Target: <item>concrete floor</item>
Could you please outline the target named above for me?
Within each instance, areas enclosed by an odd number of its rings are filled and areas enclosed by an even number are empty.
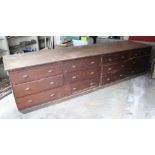
[[[19,118],[28,119],[43,118],[41,119],[48,118],[74,118],[85,119],[92,118],[90,119],[102,118],[106,118],[110,119],[117,118],[115,119],[124,118],[134,118],[138,119],[149,118],[155,118],[155,80],[150,79],[149,75],[144,75],[138,77],[131,80],[125,81],[94,92],[90,93],[86,95],[74,98],[66,101],[59,104],[52,105],[48,107],[44,108],[25,114],[23,114],[18,111],[12,94],[6,97],[0,101],[0,118]]]

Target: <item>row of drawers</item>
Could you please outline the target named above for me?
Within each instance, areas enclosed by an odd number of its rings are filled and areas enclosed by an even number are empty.
[[[102,77],[100,80],[100,77],[98,76],[92,79],[85,80],[73,83],[72,83],[69,85],[63,85],[57,88],[52,89],[37,93],[18,98],[16,98],[17,105],[20,110],[34,106],[51,101],[59,99],[72,94],[79,93],[79,91],[83,91],[85,89],[89,89],[99,87],[99,85],[104,85],[120,80],[133,75],[146,71],[146,68],[140,68],[142,69],[136,68],[134,69],[125,71],[121,71],[116,73],[110,73],[106,75],[102,76]],[[101,80],[101,82],[99,81]]]
[[[13,87],[14,93],[16,97],[20,97],[47,90],[63,86],[64,85],[88,79],[92,79],[98,76],[101,77],[101,72],[103,76],[104,75],[111,72],[116,72],[125,71],[131,69],[131,70],[135,68],[135,64],[137,68],[139,68],[145,66],[146,66],[147,61],[148,57],[143,57],[135,60],[131,60],[121,63],[120,63],[104,66],[102,68],[102,72],[100,67],[84,70],[82,70],[74,72],[65,73],[63,77],[63,75],[59,75],[51,77],[38,80],[21,84],[15,85],[13,85]]]
[[[83,58],[75,60],[72,60],[64,62],[60,62],[52,64],[48,64],[39,66],[32,67],[20,70],[12,71],[8,74],[10,74],[12,84],[15,85],[28,82],[37,80],[53,76],[58,75],[65,73],[71,72],[78,71],[91,68],[96,68],[101,66],[101,62],[102,60],[102,64],[106,65],[119,62],[125,61],[132,58],[139,56],[144,56],[149,54],[148,50],[146,49],[140,49],[135,51],[135,50],[127,52],[122,52],[114,54],[109,54],[102,56],[96,56],[87,58]]]
[[[73,83],[69,85],[65,85],[60,87],[49,90],[44,91],[39,93],[33,94],[18,98],[16,98],[17,105],[20,110],[34,106],[38,105],[39,104],[44,103],[55,100],[62,98],[69,95],[74,94],[85,89],[89,89],[94,88],[99,86],[100,77],[95,77],[95,78],[87,80],[82,81],[84,82],[79,82]]]

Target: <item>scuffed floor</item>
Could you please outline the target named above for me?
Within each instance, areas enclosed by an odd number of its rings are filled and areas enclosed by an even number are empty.
[[[0,101],[0,118],[21,118],[28,119],[43,118],[41,119],[48,118],[74,118],[85,119],[92,118],[90,119],[101,118],[115,119],[126,118],[124,119],[133,118],[139,119],[148,118],[155,118],[155,80],[150,79],[149,75],[144,75],[138,77],[131,80],[125,81],[94,92],[90,93],[86,95],[74,98],[66,101],[59,104],[52,105],[48,107],[44,108],[25,114],[20,113],[17,109],[16,106],[13,95],[12,94],[6,97]]]

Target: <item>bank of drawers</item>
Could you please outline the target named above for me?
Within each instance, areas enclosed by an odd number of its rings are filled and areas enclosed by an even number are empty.
[[[15,97],[17,103],[17,107],[21,110],[41,104],[52,101],[81,92],[82,91],[87,90],[104,85],[123,79],[142,72],[146,71],[148,63],[149,57],[149,50],[139,49],[140,50],[135,50],[116,53],[110,54],[105,54],[102,56],[96,56],[84,58],[80,58],[75,60],[70,60],[62,62],[55,63],[32,67],[14,71],[10,71],[10,77],[12,84],[12,86]]]
[[[62,74],[62,63],[60,62],[61,63],[57,63],[44,65],[33,67],[22,69],[14,71],[12,71],[8,74],[10,74],[12,84],[14,85],[23,83],[37,80],[48,77],[60,74]]]

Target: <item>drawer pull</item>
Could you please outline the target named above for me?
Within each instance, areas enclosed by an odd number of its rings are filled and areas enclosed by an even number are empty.
[[[50,85],[53,85],[54,83],[55,82],[50,82]]]
[[[135,71],[131,71],[131,73],[135,73]]]
[[[91,76],[92,75],[96,72],[91,71],[93,72],[90,72]]]
[[[27,78],[29,76],[27,75],[23,75],[23,78]]]
[[[51,97],[55,96],[55,93],[54,93],[50,95]]]
[[[124,59],[125,57],[126,56],[121,56],[121,59]]]
[[[78,77],[74,76],[73,75],[72,79],[76,79]]]
[[[109,66],[108,71],[112,70],[111,66],[110,68]]]
[[[111,57],[110,59],[109,57],[108,61],[112,61]]]
[[[110,78],[107,78],[107,81],[110,81]]]
[[[76,68],[76,65],[73,65],[72,68]]]
[[[31,89],[28,87],[24,89],[27,91]]]
[[[120,66],[123,68],[126,66],[122,65]]]
[[[92,81],[89,85],[91,86],[95,84],[93,83]]]
[[[49,73],[53,72],[53,70],[48,70],[48,74]]]
[[[28,100],[27,103],[32,103],[32,100]]]
[[[95,61],[91,61],[90,64],[95,64]]]
[[[74,87],[72,90],[74,91],[78,89]]]
[[[136,62],[132,62],[132,64],[136,64]]]
[[[122,77],[124,75],[121,74],[118,76]]]

